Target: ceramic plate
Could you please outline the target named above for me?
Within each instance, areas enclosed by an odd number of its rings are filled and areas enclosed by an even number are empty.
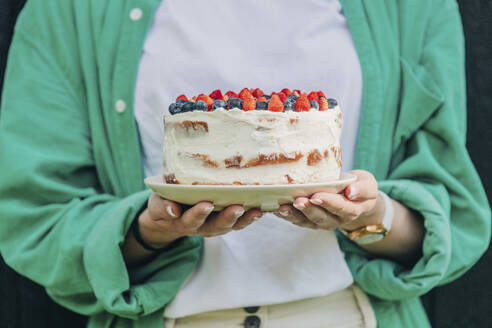
[[[347,185],[356,180],[355,176],[344,172],[339,180],[320,183],[302,184],[266,185],[194,185],[168,184],[164,182],[162,176],[155,176],[146,178],[145,183],[148,187],[163,197],[183,204],[192,205],[202,201],[212,201],[217,211],[229,205],[236,204],[244,205],[245,209],[254,208],[259,208],[263,211],[276,211],[280,205],[285,204],[292,203],[295,198],[302,196],[308,197],[317,192],[328,192],[337,193],[343,190]]]

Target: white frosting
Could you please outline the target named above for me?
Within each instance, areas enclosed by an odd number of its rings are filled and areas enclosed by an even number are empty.
[[[164,148],[163,157],[164,175],[174,174],[177,181],[182,184],[232,184],[236,183],[247,184],[275,184],[320,182],[338,179],[340,174],[340,137],[342,125],[341,113],[338,106],[325,111],[295,112],[297,111],[277,112],[255,110],[251,111],[218,109],[212,112],[196,111],[164,116]],[[281,163],[275,163],[256,165],[261,157],[272,160],[281,159]]]

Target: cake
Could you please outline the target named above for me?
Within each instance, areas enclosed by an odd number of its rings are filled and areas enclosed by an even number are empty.
[[[239,94],[229,91],[223,96],[219,89],[208,95],[203,94],[189,99],[182,94],[169,108],[170,114],[164,116],[164,146],[163,159],[164,181],[169,184],[208,185],[248,185],[301,184],[331,181],[340,179],[341,159],[340,137],[342,126],[342,116],[336,100],[326,98],[322,92],[303,93],[299,90],[284,89],[280,92],[265,96],[260,89],[243,89]]]

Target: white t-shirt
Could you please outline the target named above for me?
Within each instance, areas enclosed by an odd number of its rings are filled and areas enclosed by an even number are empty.
[[[162,144],[163,134],[162,115],[168,112],[168,106],[181,93],[191,96],[210,92],[215,89],[238,91],[245,87],[254,88],[258,87],[267,93],[285,88],[312,91],[323,90],[328,97],[337,99],[343,112],[344,124],[341,141],[343,152],[343,171],[351,170],[359,122],[362,92],[362,76],[359,62],[343,11],[337,0],[270,0],[266,1],[244,0],[229,1],[221,0],[168,0],[162,2],[156,13],[144,47],[137,82],[135,97],[135,115],[139,129],[144,168],[147,176],[162,174]],[[166,308],[165,315],[174,318],[220,309],[281,303],[306,298],[326,295],[349,286],[353,281],[333,232],[306,229],[295,226],[268,213],[259,221],[240,231],[235,231],[219,237],[205,238],[203,255],[199,264],[183,285],[174,299]]]

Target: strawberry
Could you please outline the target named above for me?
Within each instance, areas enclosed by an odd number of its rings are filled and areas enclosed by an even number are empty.
[[[326,98],[324,97],[320,97],[319,100],[319,111],[323,111],[328,110],[329,106],[328,108],[328,102]]]
[[[214,90],[209,96],[213,99],[216,99],[223,100],[223,97],[221,92],[220,89],[216,89],[218,90]]]
[[[253,97],[250,91],[246,88],[244,88],[239,94],[239,98],[245,100],[247,98],[251,98]]]
[[[279,93],[278,94],[278,95],[280,99],[282,102],[283,104],[287,99],[287,95],[282,92],[281,92]]]
[[[188,98],[183,94],[179,96],[176,98],[176,101],[181,100],[188,101]]]
[[[273,94],[268,105],[268,110],[271,111],[278,112],[282,112],[284,108],[283,102],[281,100],[278,94]]]
[[[264,95],[264,93],[261,89],[257,88],[252,92],[252,94],[255,98],[259,98]]]
[[[296,89],[292,91],[294,92],[292,93],[298,93],[296,94],[300,95],[302,94],[301,90],[297,89]]]
[[[285,88],[280,91],[283,92],[285,95],[289,96],[288,95],[292,93],[288,88]]]
[[[267,102],[267,99],[263,96],[262,96],[258,98],[257,101],[258,102]]]
[[[248,111],[256,109],[256,102],[253,97],[249,97],[243,100],[243,109],[244,111]]]
[[[294,90],[292,93],[297,97],[301,96],[299,95],[301,94],[297,91],[299,90]]]
[[[325,94],[321,91],[316,92],[318,93],[318,96],[319,98],[322,97],[326,98]]]
[[[226,91],[226,95],[230,97],[239,98],[239,95],[232,91],[228,91],[227,93]]]
[[[210,111],[212,106],[214,102],[212,98],[204,94],[200,94],[197,98],[197,101],[200,100],[204,101],[207,105],[208,106],[208,110]]]
[[[310,100],[318,101],[319,97],[317,92],[313,91],[309,93],[308,98]]]
[[[194,97],[191,97],[193,98],[189,101],[193,102],[196,102],[197,98],[195,95]]]
[[[300,95],[296,102],[295,106],[297,111],[299,112],[304,111],[309,111],[311,107],[310,102],[306,94],[304,93],[301,95]]]
[[[229,97],[227,94],[223,96],[223,101],[228,102],[229,98]]]

